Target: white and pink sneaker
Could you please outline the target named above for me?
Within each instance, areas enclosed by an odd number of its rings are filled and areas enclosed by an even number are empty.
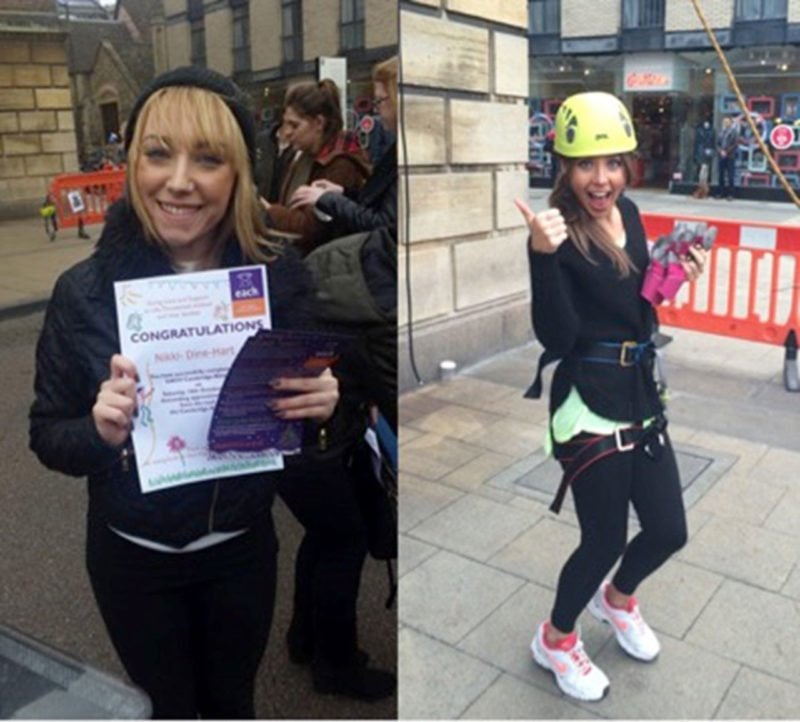
[[[631,597],[626,608],[618,608],[610,605],[606,596],[609,582],[605,581],[600,587],[587,605],[589,612],[598,620],[610,624],[621,647],[631,656],[642,661],[651,661],[656,658],[660,651],[660,645],[653,631],[641,616],[635,597]]]
[[[593,664],[583,649],[583,644],[575,631],[553,646],[546,642],[545,635],[548,622],[543,622],[539,627],[531,643],[531,650],[533,658],[539,665],[553,672],[558,687],[566,694],[579,700],[594,701],[602,699],[609,689],[609,682],[607,677],[597,666]]]

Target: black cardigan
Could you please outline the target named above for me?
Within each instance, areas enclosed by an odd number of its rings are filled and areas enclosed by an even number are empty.
[[[626,236],[626,251],[636,268],[628,277],[621,277],[608,257],[593,248],[591,262],[584,257],[569,238],[554,254],[536,253],[529,248],[532,295],[533,326],[537,337],[549,353],[562,360],[554,374],[550,398],[550,412],[554,412],[565,400],[574,385],[589,408],[605,418],[621,421],[640,421],[664,411],[653,376],[652,360],[627,367],[581,360],[579,353],[581,347],[593,342],[648,341],[655,325],[653,308],[640,294],[644,271],[649,261],[645,232],[636,205],[624,196],[619,198],[618,207],[622,215]]]

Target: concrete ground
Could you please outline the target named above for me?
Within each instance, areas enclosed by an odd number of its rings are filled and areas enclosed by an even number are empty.
[[[588,653],[610,678],[611,692],[601,703],[579,703],[560,694],[551,674],[532,663],[528,646],[537,624],[549,615],[559,569],[578,541],[578,527],[570,499],[558,517],[546,509],[559,478],[557,465],[544,457],[540,448],[547,425],[547,402],[523,399],[541,349],[535,341],[463,370],[450,381],[427,384],[400,397],[400,718],[468,719],[797,719],[800,705],[800,395],[785,391],[782,382],[783,348],[665,327],[674,340],[665,350],[671,393],[668,416],[684,484],[690,542],[637,591],[643,613],[662,641],[662,655],[652,664],[637,663],[622,652],[609,629],[584,612],[579,621]],[[800,225],[799,210],[786,204],[689,200],[647,191],[631,193],[642,209],[740,218]],[[546,190],[531,192],[533,206],[543,207]]]

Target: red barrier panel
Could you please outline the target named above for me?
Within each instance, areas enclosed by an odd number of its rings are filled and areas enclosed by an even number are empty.
[[[106,211],[109,205],[122,196],[125,182],[125,168],[85,173],[60,175],[53,178],[49,192],[56,209],[59,226],[64,227],[78,226],[80,222],[87,225],[104,221]]]
[[[675,221],[704,222],[718,227],[719,231],[704,273],[695,284],[685,284],[674,300],[659,306],[657,310],[660,323],[667,325],[774,344],[783,344],[790,329],[800,330],[800,227],[707,218],[671,216],[662,214],[642,213],[647,238],[652,241],[672,231]]]

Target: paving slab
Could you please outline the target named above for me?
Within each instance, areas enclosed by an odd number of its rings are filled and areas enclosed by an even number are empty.
[[[507,545],[535,522],[526,512],[474,495],[465,495],[450,505],[431,516],[413,528],[410,535],[417,539],[439,547],[450,550],[477,561],[485,561]]]
[[[659,657],[651,663],[643,663],[628,656],[616,644],[606,645],[594,659],[610,679],[610,691],[606,698],[592,705],[581,703],[584,708],[613,719],[710,719],[722,701],[740,666],[716,654],[661,634],[659,638],[662,648]]]
[[[739,672],[721,705],[714,716],[715,719],[797,719],[800,711],[800,687],[777,679],[771,676],[744,666]]]
[[[403,447],[402,472],[413,474],[428,479],[435,480],[459,468],[483,452],[483,448],[476,448],[466,443],[437,434],[427,433],[414,439]]]
[[[462,496],[458,490],[405,473],[399,476],[399,495],[398,524],[400,532],[408,531],[422,521]]]
[[[462,439],[472,434],[482,432],[485,428],[502,419],[501,415],[488,413],[462,405],[449,404],[430,414],[420,417],[409,422],[409,426],[430,433],[434,433],[453,438]]]
[[[454,471],[440,478],[440,483],[469,491],[477,492],[483,484],[514,463],[516,459],[511,456],[489,451],[484,451],[476,457]]]
[[[680,559],[708,570],[770,590],[777,591],[785,584],[798,558],[798,547],[797,538],[767,530],[733,519],[713,517],[689,541],[686,547],[678,553]]]
[[[771,676],[796,684],[800,674],[800,610],[796,601],[775,593],[756,588],[738,581],[726,580],[703,611],[685,639],[693,645],[707,649],[719,656],[738,661]]]
[[[501,418],[500,420],[481,430],[472,433],[464,437],[464,441],[488,450],[505,454],[517,458],[523,458],[539,447],[543,436],[543,429],[537,425],[531,425],[521,424],[517,419]]]
[[[562,566],[579,543],[579,530],[573,526],[546,516],[537,522],[533,526],[489,559],[489,563],[494,567],[554,589]]]
[[[442,641],[455,644],[480,623],[520,587],[525,583],[522,579],[486,566],[446,551],[440,551],[404,576],[399,608],[399,617],[406,625]]]
[[[400,676],[398,714],[398,719],[457,719],[500,675],[499,670],[451,647],[411,629],[403,628],[399,635],[399,654],[398,661]]]
[[[697,508],[718,516],[759,526],[763,525],[766,519],[780,508],[787,494],[784,487],[767,483],[754,484],[750,478],[738,472],[725,474],[697,503]],[[797,507],[793,509],[795,522],[794,528],[800,533],[796,523],[800,516],[800,495]],[[783,531],[783,518],[776,518],[774,527],[767,525],[775,531]],[[738,469],[738,464],[732,468]]]
[[[800,601],[800,562],[794,568],[782,590],[781,588],[781,593],[785,596],[790,597],[796,600]]]
[[[406,425],[400,425],[398,431],[398,444],[400,447],[425,433]]]
[[[721,585],[724,578],[720,575],[672,558],[653,574],[642,582],[636,593],[644,617],[653,629],[665,632],[678,639],[683,638]]]
[[[429,544],[424,543],[405,534],[400,534],[398,538],[398,566],[397,573],[400,578],[437,552],[438,548]]]
[[[767,529],[796,537],[800,536],[800,488],[794,487],[784,493],[775,505],[772,511],[762,525]],[[766,485],[759,484],[762,488]]]
[[[572,719],[603,719],[583,709],[565,699],[563,695],[547,692],[507,674],[503,674],[461,715],[461,719],[528,719],[533,720]]]

